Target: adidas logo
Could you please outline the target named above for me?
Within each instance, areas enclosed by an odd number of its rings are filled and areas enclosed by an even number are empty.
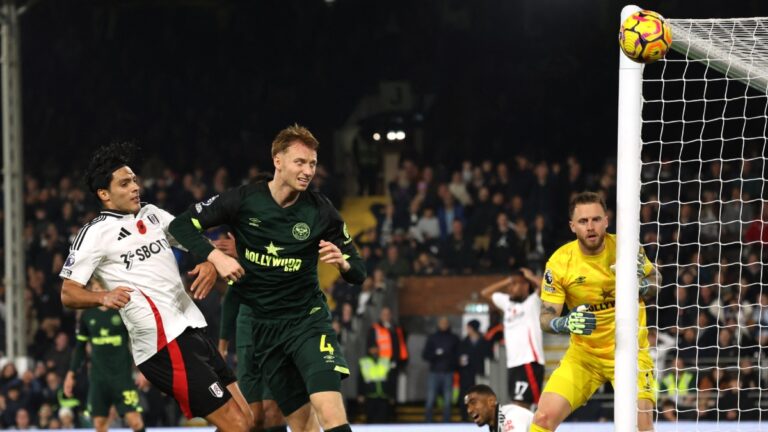
[[[119,241],[131,235],[131,234],[125,227],[121,228],[118,238],[118,242]]]

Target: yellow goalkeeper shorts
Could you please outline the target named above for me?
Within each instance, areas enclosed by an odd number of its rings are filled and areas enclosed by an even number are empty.
[[[601,385],[608,381],[614,384],[614,362],[595,357],[571,346],[567,351],[560,364],[551,376],[544,388],[543,393],[550,392],[561,395],[569,401],[572,411],[583,405]],[[648,351],[640,351],[638,357],[638,399],[650,400],[655,405],[656,400],[655,393],[656,384],[653,374],[653,364]]]

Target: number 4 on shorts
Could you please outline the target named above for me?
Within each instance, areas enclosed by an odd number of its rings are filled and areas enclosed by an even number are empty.
[[[320,345],[320,352],[329,352],[332,356],[334,352],[334,350],[333,346],[329,343],[326,343],[326,336],[324,333],[322,336],[321,334]]]

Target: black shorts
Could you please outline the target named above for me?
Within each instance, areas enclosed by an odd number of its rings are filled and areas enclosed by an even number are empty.
[[[541,393],[544,375],[544,366],[536,362],[533,362],[511,368],[508,368],[508,393],[512,401],[528,403],[538,403]]]
[[[201,329],[187,328],[184,332],[145,362],[138,365],[139,369],[151,383],[163,392],[174,397],[187,418],[207,416],[225,404],[232,396],[226,387],[237,380],[213,344]]]

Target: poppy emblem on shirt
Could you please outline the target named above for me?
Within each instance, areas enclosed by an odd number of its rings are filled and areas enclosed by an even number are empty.
[[[136,224],[138,230],[140,234],[145,234],[147,230],[146,226],[143,221],[144,220],[139,220]]]

